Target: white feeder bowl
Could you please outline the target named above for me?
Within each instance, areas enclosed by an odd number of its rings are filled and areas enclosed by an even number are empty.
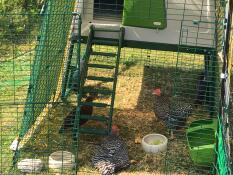
[[[158,134],[150,134],[143,137],[142,142],[142,146],[143,150],[147,153],[155,153],[162,152],[167,150],[167,146],[168,140],[164,135]]]
[[[70,171],[70,170],[74,169],[75,165],[75,157],[71,152],[65,151],[59,151],[52,153],[49,157],[49,168],[54,170],[56,172],[66,171]]]
[[[20,171],[26,173],[37,173],[41,172],[42,168],[43,168],[43,164],[41,160],[39,159],[25,159],[21,160],[18,164],[18,166],[17,166]]]

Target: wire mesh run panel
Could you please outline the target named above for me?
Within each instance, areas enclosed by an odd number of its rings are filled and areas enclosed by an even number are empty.
[[[1,0],[0,13],[1,28],[0,37],[0,64],[1,68],[0,75],[0,131],[1,135],[0,140],[1,149],[0,154],[0,174],[13,174],[36,173],[44,167],[44,162],[49,162],[49,155],[62,147],[54,147],[50,144],[53,139],[49,136],[50,131],[48,123],[52,106],[58,104],[58,98],[61,91],[61,83],[66,57],[67,47],[67,41],[69,37],[75,2],[73,1],[59,0],[61,1],[47,1],[44,3],[39,2],[34,4],[27,2],[18,4],[14,2],[11,4]],[[34,137],[34,134],[39,131],[40,137]],[[72,149],[72,142],[67,148]],[[46,138],[41,142],[42,137]],[[30,152],[24,150],[30,150]]]
[[[0,6],[0,33],[0,171],[0,175],[22,175],[26,173],[33,174],[49,175],[54,174],[99,174],[102,169],[108,171],[114,169],[119,162],[130,162],[130,167],[125,163],[120,170],[128,174],[182,174],[201,175],[210,174],[229,175],[229,151],[226,146],[228,136],[225,130],[226,125],[221,118],[219,109],[224,107],[221,103],[222,91],[220,75],[223,69],[225,58],[223,57],[225,12],[227,2],[220,0],[152,0],[46,0],[33,6],[32,2],[18,3],[3,1],[4,6]],[[146,154],[141,146],[143,137],[152,133],[159,133],[166,137],[168,142],[161,140],[154,140],[148,144],[155,147],[166,143],[166,150],[158,154]],[[112,155],[109,142],[103,142],[112,129],[111,124],[119,127],[119,136],[126,146],[124,152],[121,150]],[[93,161],[93,154],[106,147],[97,160],[103,168],[97,168]],[[119,144],[115,142],[112,148],[118,148]]]

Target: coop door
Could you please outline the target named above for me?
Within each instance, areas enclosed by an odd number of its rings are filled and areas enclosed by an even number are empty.
[[[166,22],[166,9],[165,0],[126,0],[124,1],[123,20],[123,25],[128,26],[142,27],[145,28],[162,29],[166,28],[167,23]]]
[[[124,0],[94,0],[94,19],[99,19],[101,18],[105,20],[111,19],[109,20],[120,20],[122,19],[123,7]]]

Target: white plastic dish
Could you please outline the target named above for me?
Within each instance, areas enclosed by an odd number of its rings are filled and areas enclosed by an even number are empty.
[[[42,161],[39,159],[25,159],[21,160],[18,164],[18,166],[17,166],[20,171],[24,173],[38,173],[42,171],[43,165]]]
[[[65,151],[59,151],[52,153],[49,157],[49,168],[56,172],[66,171],[70,171],[70,170],[74,169],[75,165],[75,157],[71,152]]]
[[[164,135],[158,134],[149,134],[145,136],[144,136],[142,140],[142,146],[143,150],[147,153],[154,153],[163,152],[167,150],[167,146],[168,140]]]

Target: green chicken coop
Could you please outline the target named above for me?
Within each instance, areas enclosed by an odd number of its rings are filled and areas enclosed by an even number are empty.
[[[98,174],[97,170],[90,164],[91,155],[94,149],[106,136],[111,135],[112,125],[117,124],[120,129],[120,135],[126,143],[131,161],[131,166],[125,171],[130,174],[138,173],[161,174],[213,174],[226,175],[231,174],[231,146],[230,142],[231,136],[229,114],[229,110],[231,95],[231,76],[232,41],[231,26],[233,1],[217,0],[135,0],[47,0],[35,2],[39,5],[34,9],[29,9],[33,6],[31,1],[25,1],[22,7],[14,3],[10,5],[3,0],[0,6],[0,37],[0,147],[0,174],[52,174],[56,173],[65,174]],[[168,139],[167,149],[163,154],[146,155],[136,143],[138,138],[150,133],[157,133],[165,135]],[[168,103],[167,99],[178,104],[188,104],[192,110],[186,120],[178,123],[182,106],[178,108]],[[160,88],[165,100],[156,103],[156,99],[153,92],[155,88]],[[167,114],[169,109],[169,117],[162,119],[156,113],[155,108],[161,110],[161,114]],[[211,126],[211,132],[201,132],[207,131],[210,124],[203,121],[215,121]],[[174,137],[169,136],[171,129]],[[63,154],[53,157],[56,153]]]

